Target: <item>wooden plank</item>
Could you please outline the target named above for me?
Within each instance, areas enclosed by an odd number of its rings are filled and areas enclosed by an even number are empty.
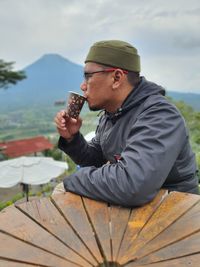
[[[188,236],[198,231],[200,231],[200,200],[199,202],[184,214],[176,221],[167,228],[156,237],[148,243],[142,248],[137,252],[137,258],[141,258],[168,245],[176,242],[183,239]]]
[[[110,224],[110,219],[109,210],[107,204],[102,202],[98,202],[87,198],[83,198],[84,204],[90,219],[90,221],[93,227],[94,231],[95,234],[98,241],[98,244],[103,256],[105,261],[112,261],[111,244],[111,238],[109,226]]]
[[[173,192],[168,195],[157,209],[144,227],[140,232],[136,239],[132,243],[125,253],[118,261],[120,264],[124,264],[129,261],[137,258],[137,251],[145,246],[145,244],[157,236],[185,213],[193,206],[199,201],[199,196],[191,194],[177,192]]]
[[[14,261],[10,261],[5,259],[1,259],[0,257],[0,267],[36,267],[35,265],[23,263]],[[38,267],[40,266],[38,265],[37,265]]]
[[[59,195],[52,196],[52,198],[55,203],[57,207],[73,228],[81,239],[85,244],[93,255],[97,262],[98,263],[102,262],[103,260],[93,233],[92,227],[89,221],[83,204],[82,198],[79,196],[68,192],[64,197]]]
[[[198,232],[176,243],[170,245],[166,247],[139,260],[137,262],[136,267],[139,262],[142,265],[147,264],[164,261],[172,259],[190,255],[200,253],[200,232]]]
[[[38,224],[32,220],[19,210],[13,206],[12,206],[3,210],[0,214],[0,230],[20,239],[29,243],[33,245],[41,248],[59,256],[74,262],[83,266],[92,266],[78,255],[53,236]]]
[[[111,229],[111,236],[112,254],[112,258],[114,262],[117,260],[117,257],[120,247],[124,234],[128,224],[129,218],[131,213],[131,209],[119,207],[117,206],[111,206],[110,209]]]
[[[0,241],[1,239],[0,248],[0,257],[2,257],[13,260],[20,261],[27,263],[36,264],[44,266],[53,267],[57,266],[62,267],[76,267],[79,265],[76,265],[52,254],[40,249],[20,240],[14,238],[6,234],[0,232]]]
[[[96,265],[96,261],[90,253],[85,245],[81,241],[59,211],[54,205],[48,198],[43,198],[41,199],[37,199],[27,202],[16,205],[20,210],[30,217],[43,227],[53,235],[55,236],[61,241],[80,255],[87,261],[93,265]]]
[[[126,265],[123,266],[128,267],[133,267],[137,266],[138,267],[199,267],[200,263],[200,254],[194,254],[194,255],[182,257],[177,259],[169,260],[161,262],[144,265],[132,265],[135,263],[130,263]]]
[[[125,233],[119,252],[117,256],[117,261],[121,262],[122,261],[124,262],[128,261],[127,254],[127,250],[128,252],[131,246],[131,245],[134,241],[141,230],[147,222],[152,215],[156,209],[161,203],[167,195],[168,194],[166,190],[161,190],[154,199],[154,200],[144,206],[137,208],[136,208],[132,210],[131,215],[128,222],[128,226]]]

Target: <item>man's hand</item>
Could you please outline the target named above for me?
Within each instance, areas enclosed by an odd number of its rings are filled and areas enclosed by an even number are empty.
[[[82,124],[82,120],[79,117],[76,119],[69,117],[65,110],[61,110],[63,111],[58,112],[54,120],[56,124],[57,129],[59,134],[68,141],[70,141],[72,140],[74,135],[78,132]]]

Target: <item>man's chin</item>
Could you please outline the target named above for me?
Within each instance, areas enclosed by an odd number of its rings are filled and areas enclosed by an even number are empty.
[[[89,106],[90,111],[100,111],[101,109],[102,108]]]
[[[102,108],[95,106],[89,105],[89,102],[88,104],[89,110],[92,111],[98,111],[102,110]]]

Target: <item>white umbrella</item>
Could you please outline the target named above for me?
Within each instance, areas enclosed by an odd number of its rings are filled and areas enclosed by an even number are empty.
[[[8,188],[14,186],[19,183],[26,185],[30,184],[32,185],[36,185],[48,183],[52,179],[57,177],[63,173],[64,171],[68,169],[68,165],[64,162],[56,161],[52,158],[46,157],[21,157],[17,158],[0,162],[0,187],[4,188]],[[29,186],[25,186],[26,194]]]

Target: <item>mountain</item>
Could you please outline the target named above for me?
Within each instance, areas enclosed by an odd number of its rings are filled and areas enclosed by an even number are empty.
[[[167,91],[167,96],[168,96],[172,98],[174,99],[172,100],[178,101],[182,101],[189,105],[193,107],[194,110],[199,111],[200,111],[200,94],[192,93],[186,93],[171,91]]]
[[[32,64],[27,67],[23,69],[26,74],[27,78],[17,84],[12,86],[7,89],[0,90],[0,109],[9,109],[14,110],[18,108],[23,108],[32,106],[43,105],[54,105],[54,101],[66,100],[68,91],[73,91],[80,92],[80,84],[83,80],[82,75],[83,71],[83,67],[72,62],[59,55],[55,54],[46,54]]]
[[[27,76],[27,78],[5,90],[3,89],[0,90],[0,111],[13,111],[21,109],[32,108],[40,109],[41,107],[45,107],[49,108],[53,107],[55,102],[61,101],[60,103],[66,100],[69,91],[75,91],[80,93],[80,85],[83,79],[82,75],[83,73],[83,67],[70,61],[67,59],[57,54],[46,54],[24,69]],[[200,94],[183,93],[167,91],[167,95],[178,101],[182,100],[197,110],[200,110]]]

